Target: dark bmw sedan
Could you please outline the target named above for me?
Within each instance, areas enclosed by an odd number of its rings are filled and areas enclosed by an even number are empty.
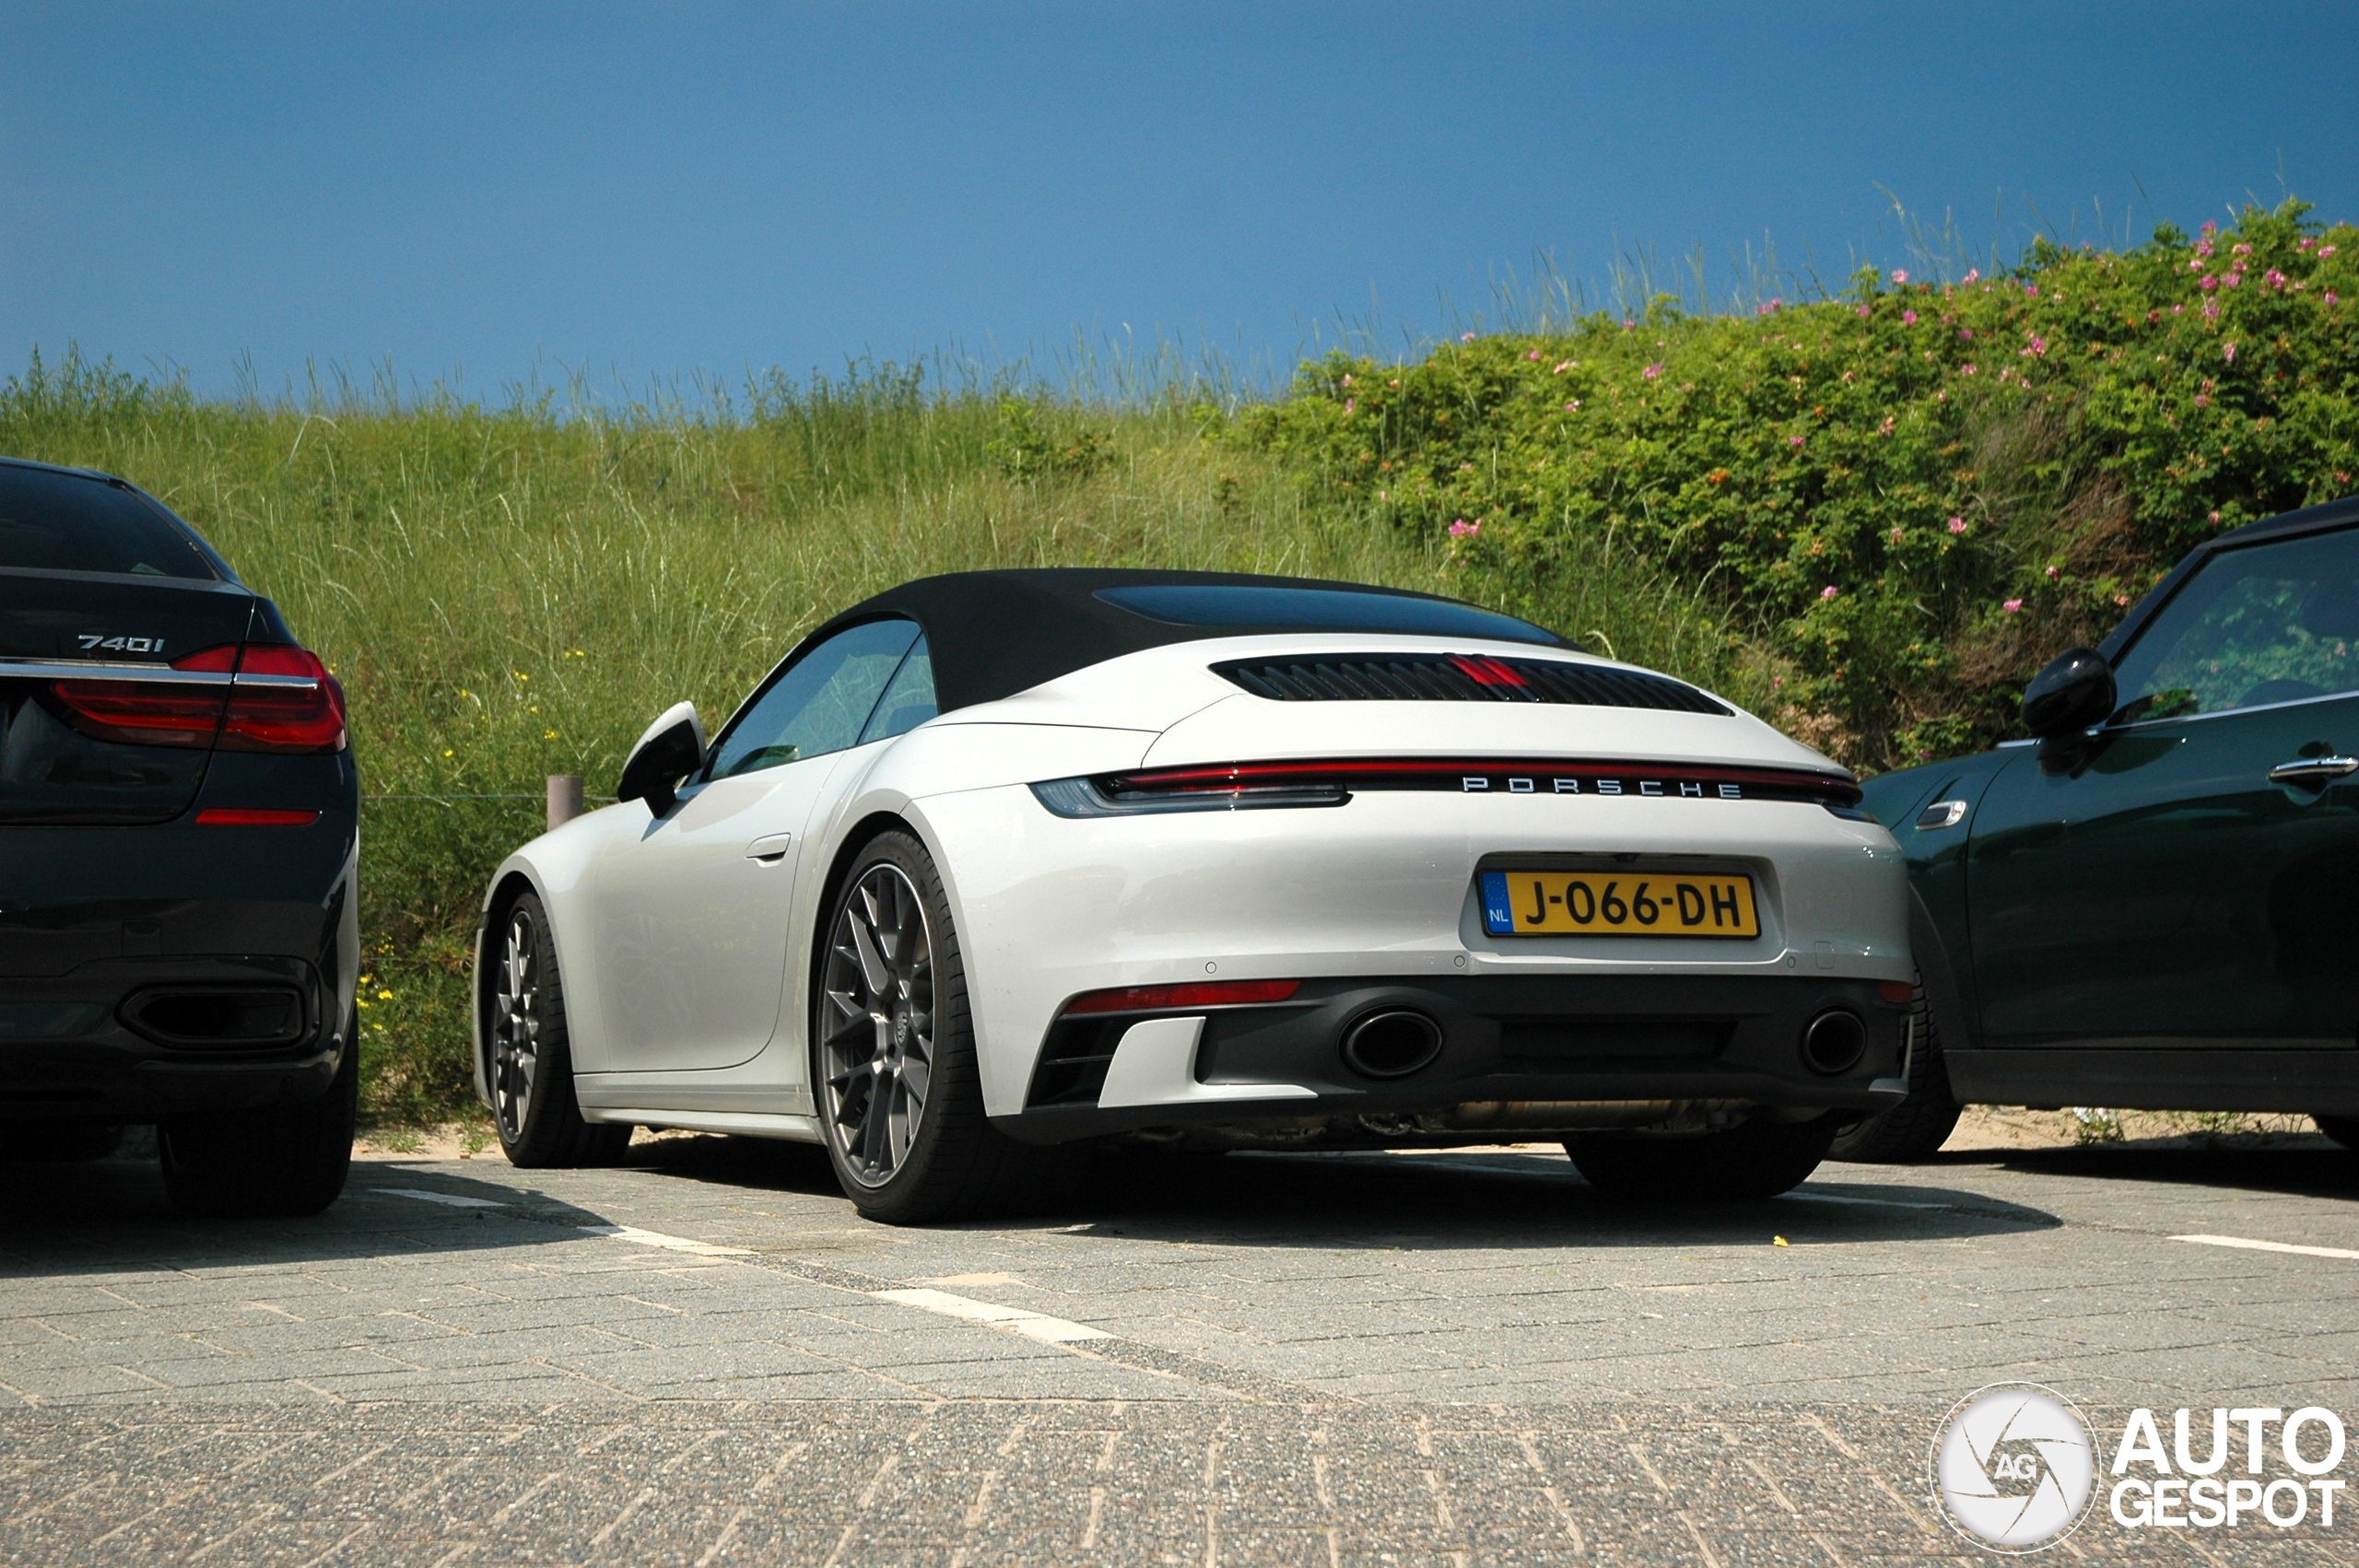
[[[1938,1149],[1964,1103],[2310,1113],[2331,1138],[2359,1149],[2359,497],[2299,510],[2224,534],[2199,547],[2135,607],[2099,648],[2069,650],[2042,670],[2025,695],[2025,738],[1983,755],[1895,773],[1869,782],[1864,802],[1903,846],[1915,895],[1911,935],[1934,1020],[1934,1045],[1913,1062],[1911,1099],[1838,1140],[1837,1157],[1906,1159]]]
[[[357,775],[346,742],[343,692],[325,667],[189,526],[140,489],[104,474],[0,459],[0,1150],[100,1149],[125,1124],[155,1124],[169,1193],[184,1212],[308,1214],[332,1203],[345,1183],[357,1103],[358,1053],[350,1005],[357,976]]]

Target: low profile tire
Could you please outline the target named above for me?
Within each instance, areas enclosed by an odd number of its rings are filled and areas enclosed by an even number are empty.
[[[575,1092],[560,975],[546,912],[535,894],[523,893],[504,908],[487,954],[495,970],[482,1001],[487,1011],[482,1036],[488,1042],[487,1071],[501,1149],[512,1165],[522,1168],[577,1167],[602,1164],[619,1156],[633,1132],[628,1125],[593,1124],[582,1118]]]
[[[1803,1123],[1782,1122],[1760,1117],[1731,1129],[1693,1136],[1624,1134],[1597,1135],[1567,1143],[1567,1155],[1590,1184],[1613,1198],[1638,1200],[1738,1200],[1766,1199],[1788,1191],[1804,1180],[1826,1155],[1835,1123],[1826,1116]]]
[[[1915,989],[1913,1004],[1919,1024],[1920,1041],[1911,1059],[1907,1098],[1897,1107],[1865,1117],[1835,1137],[1828,1157],[1852,1163],[1907,1164],[1929,1159],[1941,1149],[1956,1126],[1963,1109],[1952,1095],[1937,1032],[1921,981]]]
[[[863,846],[827,911],[813,1008],[813,1074],[828,1156],[842,1189],[864,1217],[891,1224],[919,1223],[1009,1211],[1053,1199],[1077,1164],[1074,1153],[1020,1143],[993,1129],[987,1120],[957,941],[938,871],[922,843],[908,833],[889,830]]]
[[[2347,1150],[2359,1151],[2359,1117],[2327,1115],[2314,1115],[2311,1118],[2320,1132]]]
[[[168,1196],[176,1211],[191,1216],[308,1216],[323,1211],[342,1193],[347,1176],[358,1109],[358,1054],[357,1014],[347,1015],[340,1062],[326,1092],[311,1102],[261,1110],[175,1117],[158,1123],[158,1146]]]

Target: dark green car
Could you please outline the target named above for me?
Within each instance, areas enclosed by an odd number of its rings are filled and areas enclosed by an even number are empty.
[[[2098,649],[2072,649],[2042,671],[2025,696],[2027,738],[1981,755],[1889,774],[1867,783],[1864,804],[1897,838],[1908,859],[1915,898],[1912,936],[1934,1023],[1934,1043],[1913,1062],[1911,1100],[1860,1125],[1837,1142],[1837,1157],[1896,1160],[1929,1155],[1951,1131],[1962,1103],[2310,1113],[2337,1141],[2359,1148],[2359,497],[2283,515],[2218,537],[2196,550],[2136,606]]]

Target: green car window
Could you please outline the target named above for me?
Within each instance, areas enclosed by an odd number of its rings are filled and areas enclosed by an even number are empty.
[[[843,749],[857,743],[884,690],[919,635],[917,623],[898,617],[855,625],[816,647],[778,674],[730,726],[715,747],[706,778],[720,779]]]
[[[2359,528],[2221,551],[2212,556],[2162,609],[2117,663],[2116,676],[2121,705],[2113,718],[2118,722],[2226,711],[2359,690]]]

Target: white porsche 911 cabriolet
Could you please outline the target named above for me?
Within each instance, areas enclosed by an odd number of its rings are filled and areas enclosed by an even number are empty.
[[[1917,1032],[1903,859],[1846,772],[1692,685],[1587,654],[1536,626],[1438,597],[1336,583],[1200,573],[1048,569],[942,575],[886,591],[826,623],[792,650],[710,742],[687,703],[660,717],[627,759],[616,803],[523,845],[492,878],[478,949],[475,1064],[507,1154],[524,1166],[609,1158],[639,1124],[820,1141],[863,1213],[905,1223],[1002,1206],[1074,1167],[1076,1151],[1112,1139],[1206,1149],[1419,1146],[1560,1140],[1594,1186],[1625,1196],[1765,1197],[1802,1180],[1840,1127],[1901,1101]]]

